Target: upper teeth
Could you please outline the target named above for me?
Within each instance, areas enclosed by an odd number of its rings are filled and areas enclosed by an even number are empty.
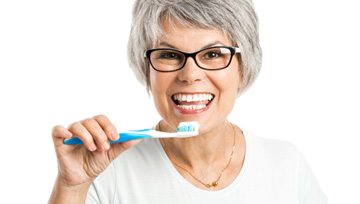
[[[175,96],[174,94],[174,99],[177,100],[181,102],[186,101],[186,102],[190,102],[207,101],[205,100],[209,101],[213,99],[213,95],[211,94],[176,94]]]

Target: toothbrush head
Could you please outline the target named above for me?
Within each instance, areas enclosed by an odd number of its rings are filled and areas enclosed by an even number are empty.
[[[176,128],[176,132],[178,136],[183,137],[188,137],[197,136],[199,133],[199,123],[195,121],[191,121],[193,122],[183,122],[179,123],[178,127]]]

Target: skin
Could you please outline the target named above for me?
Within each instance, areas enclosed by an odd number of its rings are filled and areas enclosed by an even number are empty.
[[[198,68],[193,59],[189,58],[184,68],[176,72],[160,73],[151,68],[149,73],[151,89],[156,107],[162,119],[157,127],[163,131],[173,132],[180,121],[198,121],[200,125],[200,135],[191,138],[181,139],[162,139],[161,142],[170,159],[190,171],[199,179],[205,182],[211,182],[215,180],[228,161],[233,144],[234,137],[236,142],[233,159],[228,167],[224,170],[223,175],[217,187],[209,190],[218,190],[226,187],[233,181],[240,171],[245,156],[245,144],[242,132],[238,127],[230,125],[226,120],[234,105],[241,82],[239,71],[239,62],[235,56],[228,68],[216,71],[208,71]],[[52,136],[58,162],[58,174],[49,203],[85,203],[87,191],[94,180],[118,155],[140,142],[139,140],[109,145],[109,140],[116,140],[118,136],[116,128],[106,116],[98,115],[72,124],[66,128],[62,126],[54,126]],[[187,52],[193,52],[209,46],[218,45],[232,46],[231,40],[225,35],[219,31],[194,28],[185,28],[178,24],[172,28],[165,22],[163,23],[165,34],[160,38],[157,47],[172,47]],[[199,93],[211,93],[216,96],[207,109],[198,113],[184,114],[176,108],[171,98],[174,93]],[[78,146],[63,145],[63,140],[74,135],[78,136],[85,144]],[[177,168],[180,174],[195,186],[206,189],[181,168]]]

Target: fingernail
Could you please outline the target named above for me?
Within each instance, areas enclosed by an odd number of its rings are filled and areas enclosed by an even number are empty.
[[[103,148],[104,146],[105,150],[109,150],[110,149],[110,145],[108,141],[105,141],[103,144]]]
[[[113,140],[117,140],[119,136],[117,132],[116,131],[112,131],[112,136]]]
[[[67,137],[71,137],[72,135],[73,134],[69,131],[67,130],[66,129],[65,134]]]
[[[97,148],[95,144],[90,144],[90,148],[89,146],[90,151],[95,151]]]

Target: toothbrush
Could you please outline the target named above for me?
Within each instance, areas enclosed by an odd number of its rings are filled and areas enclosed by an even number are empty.
[[[136,139],[155,138],[169,138],[173,137],[182,138],[195,136],[199,134],[199,126],[198,122],[181,122],[176,129],[176,132],[164,132],[158,131],[151,129],[133,130],[125,131],[121,131],[119,134],[119,139],[114,141],[110,139],[110,144],[118,143]],[[66,139],[64,140],[64,144],[69,145],[79,145],[84,143],[77,137],[71,137],[73,138]]]

